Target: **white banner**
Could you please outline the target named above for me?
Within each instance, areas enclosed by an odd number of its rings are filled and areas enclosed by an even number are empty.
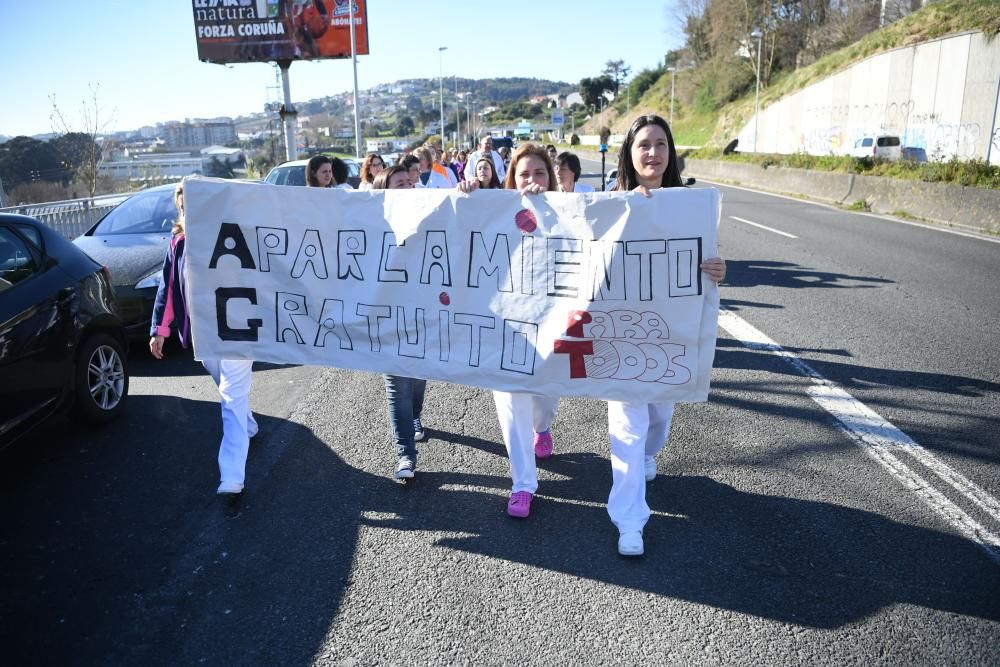
[[[721,195],[714,189],[672,189],[656,191],[651,198],[629,193],[547,194],[523,197],[514,191],[482,190],[467,196],[453,190],[352,191],[272,186],[196,177],[185,181],[188,287],[195,355],[199,358],[242,358],[278,363],[326,365],[529,393],[647,401],[702,401],[707,399],[718,315],[718,289],[698,268],[702,259],[716,255]]]

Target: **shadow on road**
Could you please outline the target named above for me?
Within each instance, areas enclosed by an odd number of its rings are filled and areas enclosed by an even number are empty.
[[[879,368],[828,360],[811,358],[806,362],[818,373],[852,393],[889,388],[891,392],[873,394],[864,401],[877,411],[890,410],[900,415],[892,420],[915,441],[933,451],[950,453],[984,462],[1000,463],[1000,452],[996,448],[994,434],[1000,431],[1000,417],[983,407],[983,401],[945,401],[942,395],[968,399],[990,399],[1000,393],[1000,383],[955,375]],[[815,410],[792,407],[787,401],[775,401],[776,397],[785,393],[782,382],[769,379],[759,385],[743,381],[737,383],[713,382],[713,400],[757,414],[813,422],[817,414]],[[759,371],[789,377],[789,395],[801,395],[801,372],[770,352],[750,349],[732,339],[720,337],[717,341],[714,368]],[[948,427],[942,428],[938,420],[904,420],[907,411],[918,411],[922,416],[936,415],[947,421]],[[805,350],[823,354],[841,354],[841,350]]]
[[[871,288],[895,283],[891,280],[873,276],[855,276],[844,274],[819,271],[791,263],[759,260],[727,260],[727,272],[723,287],[748,287],[767,286],[793,288]]]
[[[196,361],[192,349],[181,348],[173,339],[169,339],[165,346],[164,357],[161,361],[153,358],[144,342],[132,342],[128,358],[130,377],[180,377],[206,375],[206,370],[200,361]],[[293,367],[293,363],[284,365],[257,361],[254,364],[254,372]]]
[[[902,524],[876,514],[831,504],[744,492],[704,477],[661,476],[649,486],[648,499],[655,514],[647,528],[647,556],[629,561],[615,555],[615,534],[604,508],[610,478],[607,458],[587,453],[558,455],[541,466],[560,478],[543,481],[531,518],[520,522],[505,516],[507,478],[466,472],[422,472],[408,487],[353,467],[308,429],[294,422],[261,417],[261,433],[251,446],[247,492],[235,503],[214,496],[219,429],[216,402],[137,396],[124,419],[87,438],[29,440],[4,457],[0,480],[0,523],[4,527],[0,577],[5,594],[0,630],[9,664],[311,664],[326,639],[346,595],[368,574],[351,569],[362,543],[404,567],[410,558],[422,559],[407,576],[415,576],[457,550],[538,569],[540,582],[548,570],[801,626],[835,628],[860,621],[881,608],[902,603],[1000,621],[1000,573],[973,543],[948,534]],[[436,548],[407,554],[395,531],[445,531]],[[502,456],[501,444],[438,431],[428,448],[458,443]],[[127,435],[169,431],[169,439]]]
[[[986,394],[1000,392],[1000,383],[948,374],[878,368],[819,359],[809,359],[808,364],[825,378],[835,381],[846,389],[863,388],[879,385],[910,390],[922,390],[968,397],[980,397]],[[785,375],[801,376],[801,372],[776,357],[771,352],[749,349],[737,340],[719,337],[717,341],[714,368],[719,369],[764,370]],[[782,348],[791,352],[809,352],[841,356],[851,356],[848,352],[841,349]]]

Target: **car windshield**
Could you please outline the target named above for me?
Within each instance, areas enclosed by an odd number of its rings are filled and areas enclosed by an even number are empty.
[[[276,167],[270,172],[266,178],[266,183],[277,185],[305,186],[305,168],[303,164],[298,166]]]
[[[177,211],[173,199],[173,189],[140,192],[130,197],[107,214],[98,225],[93,234],[99,236],[105,235],[169,233],[177,219]]]

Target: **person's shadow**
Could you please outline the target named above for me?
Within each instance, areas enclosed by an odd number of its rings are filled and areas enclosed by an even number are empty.
[[[264,417],[248,461],[248,491],[229,503],[214,497],[217,427],[207,434],[203,425],[218,419],[218,403],[175,398],[160,412],[161,397],[135,396],[125,419],[95,434],[84,456],[73,446],[44,445],[21,453],[16,471],[4,467],[0,514],[5,530],[0,579],[7,594],[0,619],[5,650],[10,662],[308,664],[322,648],[350,587],[368,575],[353,567],[361,549],[398,563],[398,576],[418,576],[413,559],[444,558],[452,550],[535,567],[540,581],[552,571],[802,626],[834,628],[857,622],[883,608],[901,603],[1000,621],[1000,570],[974,543],[947,533],[897,522],[874,513],[830,503],[745,492],[704,477],[662,475],[648,486],[648,500],[655,514],[646,529],[646,556],[624,560],[615,553],[615,536],[604,507],[610,479],[607,458],[589,453],[561,453],[543,464],[543,480],[529,520],[517,521],[504,515],[509,478],[501,474],[422,471],[409,486],[351,466],[333,448],[351,443],[325,442],[299,423]],[[437,448],[471,447],[502,458],[502,444],[436,430],[422,457]],[[391,530],[440,532],[439,551],[408,553],[409,540],[393,539]],[[126,437],[143,429],[169,431],[166,439]],[[494,472],[503,460],[489,458]]]
[[[767,286],[790,288],[856,288],[869,289],[895,283],[893,280],[875,276],[860,276],[822,271],[792,263],[764,260],[733,260],[727,260],[727,272],[723,287],[732,287],[737,288]]]

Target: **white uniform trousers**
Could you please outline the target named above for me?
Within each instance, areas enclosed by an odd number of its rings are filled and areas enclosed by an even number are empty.
[[[608,512],[612,521],[621,532],[642,530],[651,514],[645,498],[644,458],[648,456],[655,456],[664,446],[668,437],[674,408],[674,402],[653,403],[608,401],[608,414],[612,472],[612,486],[608,501]]]
[[[203,364],[217,385],[220,396],[223,432],[218,458],[221,482],[244,484],[245,478],[245,468],[249,446],[249,439],[257,434],[258,426],[251,412],[249,401],[252,377],[252,360],[203,360]]]
[[[550,430],[556,416],[559,403],[559,397],[554,397],[535,395],[531,395],[533,427],[534,432],[541,433]]]
[[[533,399],[538,397],[530,394],[493,391],[493,396],[500,425],[509,460],[512,480],[512,492],[526,491],[535,494],[538,485],[536,464],[533,443]]]

